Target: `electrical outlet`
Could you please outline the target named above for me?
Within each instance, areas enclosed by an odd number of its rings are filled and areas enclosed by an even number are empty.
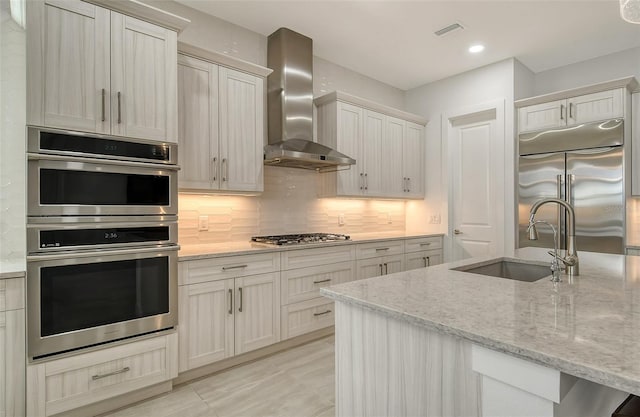
[[[434,214],[436,215],[431,215],[429,219],[429,223],[432,224],[439,224],[441,223],[441,219],[440,214]]]
[[[340,226],[344,226],[345,224],[345,218],[343,213],[340,213],[338,217],[338,225]]]
[[[198,230],[201,231],[208,231],[209,229],[209,225],[208,223],[209,219],[207,215],[203,215],[199,216]]]

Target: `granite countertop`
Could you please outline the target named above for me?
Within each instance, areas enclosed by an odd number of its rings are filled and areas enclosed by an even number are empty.
[[[3,259],[0,263],[0,280],[5,279],[20,278],[25,276],[25,261],[12,260],[8,261]]]
[[[223,243],[187,245],[182,244],[178,254],[179,261],[183,261],[218,257],[236,255],[250,254],[258,252],[276,252],[290,250],[308,249],[321,246],[341,245],[373,242],[391,240],[402,240],[411,238],[444,236],[441,234],[418,234],[396,233],[368,233],[366,234],[352,234],[349,241],[340,241],[305,244],[303,245],[279,246],[270,245],[246,241],[240,241]]]
[[[451,268],[496,257],[477,258],[343,284],[321,289],[323,295],[341,302],[364,307],[394,318],[463,338],[482,346],[536,362],[575,376],[631,393],[640,394],[640,257],[579,252],[581,275],[569,282],[567,276],[563,276],[563,282],[555,286],[546,278],[530,283],[449,270]],[[508,255],[518,258],[550,262],[546,249],[525,248]]]

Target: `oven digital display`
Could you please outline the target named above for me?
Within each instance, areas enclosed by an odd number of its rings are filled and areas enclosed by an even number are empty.
[[[40,299],[41,337],[48,336],[162,314],[169,313],[169,257],[154,257],[149,258],[49,267],[42,267],[40,277]]]
[[[40,248],[56,248],[74,246],[111,244],[140,243],[149,243],[164,242],[169,240],[169,226],[158,226],[156,227],[123,227],[104,229],[87,229],[65,230],[46,230],[40,231]]]

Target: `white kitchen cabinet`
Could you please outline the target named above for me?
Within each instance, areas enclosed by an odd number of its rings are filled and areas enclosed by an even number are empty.
[[[348,169],[321,173],[319,194],[323,197],[345,196],[391,198],[424,198],[424,166],[424,127],[426,121],[417,116],[339,92],[335,92],[315,99],[315,103],[318,107],[318,141],[355,159],[357,163]]]
[[[320,297],[309,300],[290,304],[283,306],[282,317],[282,336],[283,340],[301,335],[334,325],[334,302],[323,297]]]
[[[8,417],[25,415],[25,321],[24,298],[24,278],[13,278],[11,279],[0,280],[0,417]]]
[[[280,340],[280,292],[279,253],[261,253],[263,254],[232,256],[181,262],[179,288],[179,342],[180,352],[179,356],[180,372],[197,368],[236,355],[276,343]]]
[[[405,254],[405,270],[409,270],[432,266],[442,263],[442,250],[432,250],[430,251],[426,251],[414,252]]]
[[[234,192],[261,192],[263,188],[263,149],[265,137],[264,117],[264,77],[238,71],[204,60],[180,54],[178,68],[179,96],[178,107],[180,159],[182,170],[179,175],[179,187],[183,189]]]
[[[624,88],[615,89],[541,103],[519,108],[519,122],[518,129],[520,133],[538,130],[572,126],[578,124],[615,118],[624,117]]]
[[[364,279],[403,271],[405,267],[404,262],[404,255],[395,255],[383,256],[359,260],[356,263],[356,269],[357,279]]]
[[[177,36],[176,32],[78,0],[34,0],[27,3],[27,124],[173,142],[177,141],[176,76],[176,60]]]
[[[35,364],[30,364],[27,368],[27,416],[48,416],[69,411],[146,387],[165,382],[178,376],[178,350],[176,333],[165,335],[68,357]]]

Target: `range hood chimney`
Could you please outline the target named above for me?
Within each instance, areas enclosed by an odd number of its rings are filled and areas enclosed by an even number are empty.
[[[312,47],[312,39],[286,28],[280,28],[268,37],[268,53],[267,66],[274,70],[267,80],[268,112],[268,144],[264,151],[264,161],[266,165],[312,169],[324,169],[355,164],[355,160],[332,149],[313,141],[313,87],[312,68],[313,64]]]

